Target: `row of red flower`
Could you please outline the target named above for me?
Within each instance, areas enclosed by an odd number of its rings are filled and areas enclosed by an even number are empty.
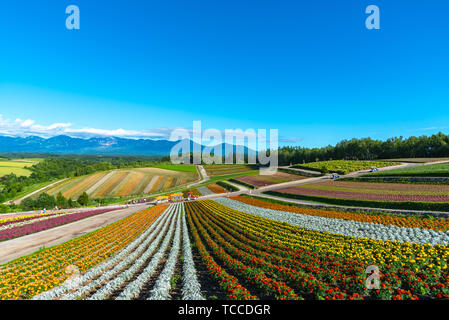
[[[257,269],[246,265],[239,260],[234,258],[225,252],[225,250],[214,242],[202,225],[198,220],[197,214],[198,208],[193,204],[187,204],[187,210],[189,217],[189,222],[194,222],[202,237],[215,257],[224,264],[224,266],[239,276],[252,285],[256,286],[258,291],[263,295],[275,297],[275,298],[280,300],[293,299],[299,299],[298,295],[295,294],[293,290],[284,283],[271,278],[262,273]]]
[[[220,206],[209,202],[203,202],[197,206],[205,208],[201,212],[203,219],[203,224],[210,224],[210,228],[219,234],[242,253],[249,254],[258,259],[253,260],[261,265],[266,261],[278,267],[277,272],[293,270],[298,274],[306,274],[314,277],[316,281],[321,281],[330,288],[337,289],[346,294],[348,298],[355,298],[359,295],[369,296],[373,298],[382,299],[402,298],[415,299],[417,294],[441,298],[448,297],[449,286],[447,273],[439,274],[434,274],[426,272],[415,272],[408,266],[399,267],[390,265],[381,265],[381,290],[366,290],[365,285],[366,274],[365,270],[366,266],[357,261],[314,251],[309,251],[290,247],[255,236],[250,232],[253,221],[244,214],[240,216],[234,211],[230,214]],[[262,221],[257,221],[257,228],[264,229]],[[237,255],[237,249],[227,246],[225,250],[232,250]],[[267,239],[271,230],[266,229]],[[271,273],[277,270],[271,269]],[[296,273],[290,273],[291,277]],[[336,290],[334,295],[338,294]]]

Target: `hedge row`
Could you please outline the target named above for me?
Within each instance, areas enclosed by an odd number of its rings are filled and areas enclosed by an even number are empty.
[[[239,189],[238,188],[223,181],[220,181],[216,182],[216,184],[222,187],[227,190],[232,192],[239,191]]]
[[[255,189],[255,186],[249,184],[235,179],[229,179],[229,181],[237,184],[242,185],[246,187],[251,189]]]
[[[301,176],[312,177],[316,177],[324,175],[322,173],[317,171],[316,174],[314,174],[302,171],[302,172],[297,170],[285,168],[278,168],[278,171],[290,174],[293,174]]]
[[[391,209],[408,210],[431,211],[440,211],[449,212],[449,203],[445,202],[422,202],[406,201],[402,202],[386,201],[376,201],[366,200],[350,199],[332,198],[313,196],[300,195],[277,192],[278,191],[267,191],[266,194],[288,198],[317,202],[336,205],[346,206]]]
[[[391,177],[385,176],[387,177],[380,177],[374,176],[372,177],[367,177],[345,178],[339,179],[339,181],[365,182],[380,183],[399,183],[418,184],[449,185],[449,177]]]

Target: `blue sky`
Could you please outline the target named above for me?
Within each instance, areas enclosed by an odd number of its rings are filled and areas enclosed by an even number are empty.
[[[201,120],[204,128],[279,129],[280,145],[323,146],[354,137],[370,137],[382,140],[392,136],[428,135],[440,131],[449,133],[449,3],[444,0],[414,1],[392,0],[350,1],[219,0],[149,1],[74,0],[66,1],[38,0],[2,2],[0,13],[0,132],[15,133],[39,132],[49,134],[68,132],[74,135],[88,134],[165,137],[172,127],[191,128],[193,120]],[[381,14],[381,30],[366,30],[365,25],[365,8],[372,3],[379,6]],[[69,31],[65,27],[65,8],[71,4],[79,5],[81,13],[81,29]]]

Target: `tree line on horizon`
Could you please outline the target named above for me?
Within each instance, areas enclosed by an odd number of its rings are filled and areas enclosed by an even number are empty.
[[[426,158],[449,157],[449,136],[440,132],[431,136],[409,137],[410,138],[396,137],[390,138],[384,141],[380,140],[374,140],[370,138],[343,140],[334,146],[329,146],[320,148],[286,147],[279,148],[279,164],[283,165],[298,164],[319,161],[336,160],[373,160],[384,159],[407,158]]]

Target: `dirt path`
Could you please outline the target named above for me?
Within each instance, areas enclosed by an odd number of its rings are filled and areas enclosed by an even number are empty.
[[[44,231],[29,235],[6,241],[0,243],[0,264],[4,264],[10,261],[32,253],[43,247],[48,247],[60,244],[115,222],[147,207],[146,205],[137,205],[111,212],[109,212],[68,224]]]
[[[198,165],[197,167],[199,170],[202,177],[202,179],[201,180],[187,186],[187,188],[189,188],[203,183],[209,180],[210,178],[207,173],[203,166],[202,165]]]

